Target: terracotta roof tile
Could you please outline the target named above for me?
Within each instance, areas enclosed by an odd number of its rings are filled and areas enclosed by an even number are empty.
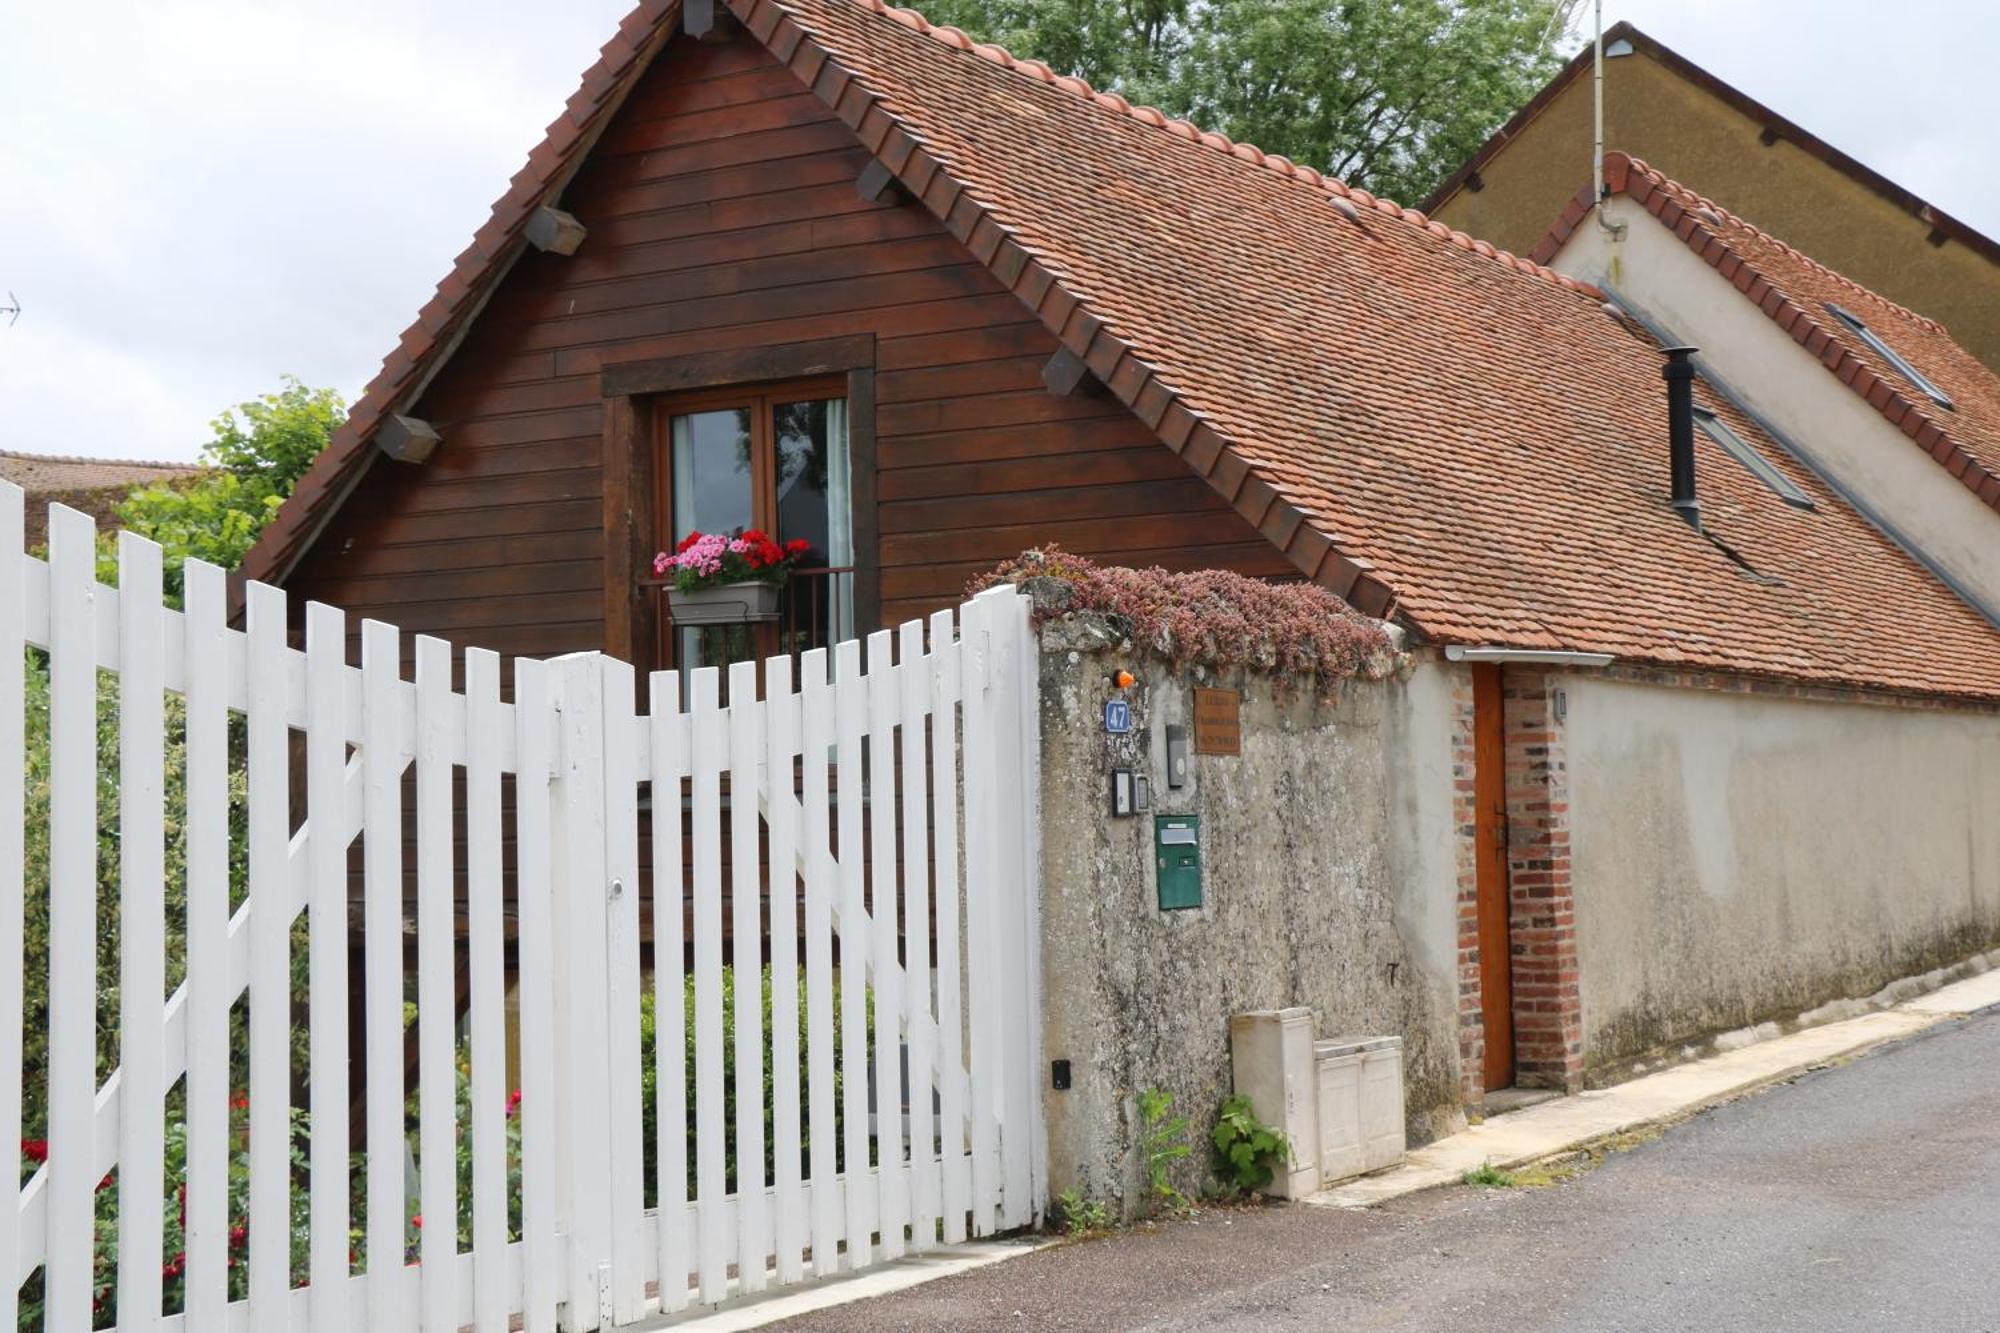
[[[49,455],[0,450],[0,478],[19,485],[31,497],[54,493],[113,487],[126,488],[193,477],[204,470],[195,463],[95,458],[79,456]]]
[[[1704,437],[1697,443],[1708,535],[1695,534],[1666,506],[1666,410],[1656,348],[1602,310],[1601,293],[1277,157],[1169,122],[898,10],[847,0],[734,0],[753,32],[802,29],[794,69],[842,68],[876,104],[842,116],[891,118],[881,158],[915,194],[959,223],[968,198],[1027,256],[1012,285],[1071,350],[1103,359],[1109,342],[1153,371],[1145,390],[1123,385],[1173,446],[1301,565],[1384,606],[1392,595],[1417,627],[1440,639],[1599,650],[1645,661],[1887,688],[2000,697],[2000,634],[1858,517],[1728,403],[1708,403],[1817,504],[1809,513],[1788,506]],[[1686,199],[1663,191],[1659,207],[1696,230],[1705,227]],[[1805,328],[1805,306],[1766,280],[1776,310],[1790,300]],[[1360,229],[1330,206],[1336,196],[1359,207]]]
[[[1603,651],[1645,662],[1885,689],[2000,699],[2000,633],[1883,538],[1725,402],[1709,403],[1818,506],[1808,513],[1788,506],[1704,437],[1697,444],[1707,536],[1695,533],[1666,505],[1666,406],[1656,347],[1601,308],[1602,293],[1316,172],[1139,107],[875,0],[730,0],[737,16],[835,110],[912,193],[946,221],[1066,346],[1111,368],[1112,388],[1308,573],[1370,612],[1397,612],[1437,640]],[[358,411],[279,524],[259,568],[270,571],[299,546],[387,402]],[[461,270],[469,310],[502,269],[490,262]],[[646,62],[607,86],[603,67],[584,76],[612,104]],[[651,43],[671,26],[672,10],[657,8]]]

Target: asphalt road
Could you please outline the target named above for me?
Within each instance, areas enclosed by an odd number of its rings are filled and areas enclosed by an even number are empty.
[[[1472,1330],[2000,1330],[2000,1017],[1989,1011],[1709,1112],[1559,1184],[1500,1190],[1444,1188],[1359,1213],[1304,1207],[1202,1212],[1193,1220],[1044,1250],[895,1295],[817,1313],[779,1326],[788,1330],[980,1329]]]

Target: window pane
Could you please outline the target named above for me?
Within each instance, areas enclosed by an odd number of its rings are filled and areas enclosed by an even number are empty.
[[[673,540],[677,541],[692,531],[733,534],[753,525],[749,410],[732,408],[674,416],[671,429],[672,457]]]
[[[821,568],[852,563],[847,444],[844,400],[779,404],[774,409],[777,493],[777,537],[784,541],[802,538],[811,543],[812,549],[803,566]]]

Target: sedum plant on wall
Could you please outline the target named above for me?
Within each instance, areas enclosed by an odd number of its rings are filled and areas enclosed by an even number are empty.
[[[1385,625],[1355,610],[1325,588],[1303,582],[1273,583],[1224,570],[1170,571],[1156,567],[1140,569],[1101,565],[1050,545],[1026,551],[968,585],[968,596],[1000,584],[1015,584],[1034,599],[1037,623],[1068,613],[1096,613],[1105,617],[1136,646],[1179,665],[1198,665],[1217,670],[1241,668],[1268,674],[1281,686],[1297,686],[1310,677],[1318,693],[1331,693],[1344,678],[1384,678],[1395,668],[1398,654]]]

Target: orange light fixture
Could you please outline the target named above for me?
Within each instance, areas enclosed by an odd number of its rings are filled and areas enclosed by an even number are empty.
[[[1136,676],[1128,670],[1120,669],[1112,675],[1111,682],[1114,687],[1121,690],[1131,687],[1136,681]]]

